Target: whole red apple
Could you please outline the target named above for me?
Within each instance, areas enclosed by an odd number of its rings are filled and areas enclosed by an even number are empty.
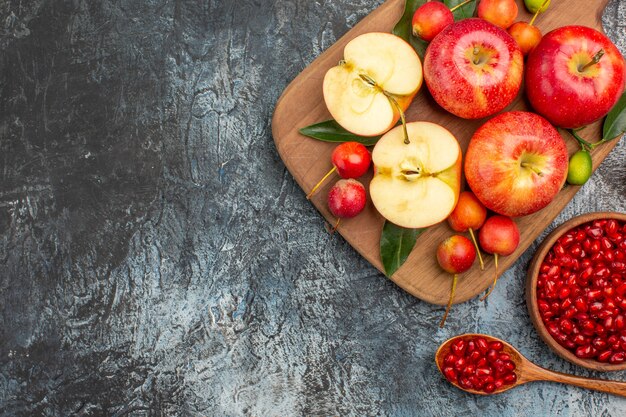
[[[437,103],[451,113],[466,119],[475,119],[493,115],[508,106],[518,94],[522,80],[523,68],[523,55],[518,45],[506,31],[482,19],[470,18],[448,25],[428,46],[424,61],[424,78],[431,94]]]
[[[515,0],[482,0],[478,3],[477,12],[478,17],[488,21],[504,29],[506,29],[511,26],[518,14],[518,7]]]
[[[528,57],[526,76],[526,92],[530,103],[536,112],[547,118],[554,125],[565,128],[576,128],[584,126],[606,115],[618,100],[623,91],[626,77],[624,59],[613,43],[604,35],[594,29],[582,26],[565,26],[547,33]]]
[[[522,216],[533,213],[547,206],[557,194],[566,180],[568,168],[568,154],[564,140],[550,123],[541,116],[530,112],[514,111],[501,114],[489,120],[476,131],[470,141],[466,153],[464,170],[467,181],[476,196],[486,207],[499,214],[512,217]]]
[[[421,38],[428,42],[429,42],[447,26],[454,22],[453,14],[447,6],[440,2],[434,1],[429,1],[418,8],[413,15],[412,26],[413,35]]]

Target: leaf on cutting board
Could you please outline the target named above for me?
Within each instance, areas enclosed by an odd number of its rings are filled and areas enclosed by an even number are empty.
[[[458,8],[453,12],[454,20],[459,21],[468,18],[473,17],[476,8],[476,4],[478,0],[474,0],[463,6]],[[444,0],[444,4],[450,9],[462,3],[467,0]]]
[[[425,229],[409,229],[400,227],[388,221],[385,221],[380,241],[380,252],[385,274],[390,277],[401,267],[414,247],[418,237]]]
[[[300,129],[299,132],[304,135],[321,141],[339,143],[352,141],[360,143],[366,146],[371,146],[375,144],[381,136],[369,137],[358,136],[346,130],[338,124],[335,120],[331,119],[326,121],[311,125]]]
[[[617,138],[626,132],[626,92],[624,92],[616,104],[607,115],[603,127],[603,139],[608,141]]]
[[[406,0],[404,12],[399,21],[397,22],[392,31],[393,34],[400,37],[412,45],[422,61],[428,44],[426,41],[412,35],[412,19],[416,9],[428,1],[426,0]]]

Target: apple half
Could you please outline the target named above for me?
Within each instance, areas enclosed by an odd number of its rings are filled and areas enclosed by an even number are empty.
[[[448,130],[441,126],[430,122],[413,122],[406,125],[410,143],[405,143],[402,125],[392,129],[379,140],[373,149],[372,160],[374,167],[374,176],[370,184],[370,194],[372,202],[380,214],[389,221],[399,226],[407,228],[424,228],[445,220],[453,210],[458,200],[460,189],[462,152],[457,140]]]
[[[344,48],[344,59],[336,66],[328,69],[323,82],[323,94],[326,105],[333,118],[345,129],[355,134],[363,136],[374,136],[383,134],[395,125],[400,117],[400,110],[405,111],[422,84],[423,77],[421,61],[413,48],[401,38],[388,33],[373,32],[360,35],[349,42]]]

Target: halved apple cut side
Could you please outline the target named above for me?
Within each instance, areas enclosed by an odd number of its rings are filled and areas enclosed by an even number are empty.
[[[400,116],[399,106],[405,112],[421,86],[423,78],[421,62],[413,48],[402,39],[392,34],[374,32],[358,36],[347,44],[344,50],[344,60],[325,74],[323,85],[323,94],[326,105],[333,118],[348,131],[361,136],[372,136],[381,135],[394,126]]]
[[[453,210],[458,200],[461,183],[461,169],[462,154],[458,141],[448,130],[441,126],[430,122],[413,122],[406,125],[410,143],[405,143],[401,125],[392,129],[377,142],[372,153],[372,160],[374,167],[374,176],[370,184],[370,194],[373,204],[382,216],[396,225],[407,228],[424,228],[445,220]]]

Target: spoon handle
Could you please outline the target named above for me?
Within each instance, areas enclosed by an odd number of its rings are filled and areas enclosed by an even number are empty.
[[[616,395],[626,397],[626,382],[622,382],[588,378],[553,371],[538,367],[540,371],[538,369],[533,379],[562,383],[598,391]]]

